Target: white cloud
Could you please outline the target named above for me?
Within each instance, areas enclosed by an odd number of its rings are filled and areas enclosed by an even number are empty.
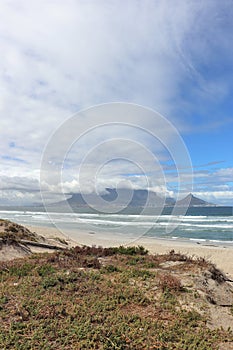
[[[6,190],[13,176],[19,180],[16,189],[28,180],[28,190],[31,190],[30,183],[39,179],[39,169],[42,152],[49,138],[57,127],[75,111],[98,103],[121,100],[142,104],[159,110],[174,121],[179,130],[188,130],[190,126],[178,117],[181,110],[191,108],[189,103],[183,101],[182,90],[190,80],[194,81],[192,94],[197,101],[224,99],[230,88],[229,79],[206,79],[198,68],[200,64],[206,64],[210,58],[216,59],[216,41],[223,53],[227,52],[230,60],[232,52],[228,45],[230,38],[223,30],[223,15],[226,10],[231,11],[226,2],[207,1],[203,4],[195,1],[186,2],[182,1],[123,1],[69,1],[52,0],[36,2],[22,1],[0,1],[0,47],[1,51],[0,74],[0,106],[1,130],[0,150],[1,164],[0,175],[6,176],[1,188]],[[104,179],[110,183],[125,179],[113,168]],[[150,147],[157,155],[160,162],[168,159],[157,145],[150,143]],[[66,180],[68,189],[75,187],[74,178]],[[129,165],[118,169],[120,174],[131,170]],[[123,150],[129,155],[136,149],[132,146]],[[134,183],[138,187],[144,180],[135,177]],[[85,141],[80,150],[80,154],[87,152]],[[160,186],[158,176],[157,181],[151,183],[151,187]],[[97,142],[100,135],[96,134],[92,142]],[[167,141],[172,142],[171,135],[167,135]],[[212,14],[218,14],[218,23]],[[77,152],[74,159],[77,163]],[[98,154],[99,161],[102,154]]]
[[[211,203],[219,205],[232,206],[233,191],[232,191],[226,190],[228,191],[206,191],[208,192],[200,191],[194,192],[194,196],[195,195]]]

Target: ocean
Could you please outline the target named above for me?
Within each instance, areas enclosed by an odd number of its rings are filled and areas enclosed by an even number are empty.
[[[186,215],[171,215],[171,209],[165,207],[164,215],[141,215],[137,213],[123,214],[114,214],[75,212],[68,213],[54,212],[48,213],[31,209],[32,210],[0,210],[0,218],[10,220],[25,225],[52,227],[56,227],[68,236],[70,232],[75,232],[75,230],[81,230],[92,234],[100,232],[104,235],[114,234],[115,239],[124,237],[128,239],[136,239],[140,237],[160,238],[176,240],[188,240],[196,242],[204,242],[228,244],[233,244],[233,212],[232,207],[193,207],[188,209]]]

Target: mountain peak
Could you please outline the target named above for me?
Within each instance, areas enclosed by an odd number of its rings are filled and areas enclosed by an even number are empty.
[[[65,201],[53,204],[57,206],[62,205],[66,202],[73,208],[85,208],[89,206],[89,204],[94,205],[99,205],[99,198],[100,196],[107,206],[109,204],[115,205],[114,201],[118,202],[115,204],[120,206],[128,203],[127,207],[144,207],[145,205],[149,207],[155,207],[172,206],[176,205],[182,207],[199,207],[216,206],[201,199],[196,197],[191,193],[182,199],[175,202],[174,198],[166,198],[164,204],[164,199],[160,197],[157,193],[143,189],[137,189],[132,191],[132,194],[130,190],[122,188],[120,189],[110,188],[106,188],[106,192],[104,194],[98,195],[94,193],[87,194],[84,199],[81,193],[73,193],[70,198]],[[130,200],[129,204],[127,199],[131,199]]]
[[[177,205],[180,206],[187,206],[191,207],[204,206],[215,206],[214,204],[210,203],[199,198],[194,196],[192,193],[189,193],[187,196],[182,199],[177,201]]]

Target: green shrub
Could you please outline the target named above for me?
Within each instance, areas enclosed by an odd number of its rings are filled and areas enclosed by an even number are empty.
[[[55,268],[52,266],[48,264],[44,264],[46,265],[39,266],[37,269],[38,274],[43,277],[51,274],[55,272]]]

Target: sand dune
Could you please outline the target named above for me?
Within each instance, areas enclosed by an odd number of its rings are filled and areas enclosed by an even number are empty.
[[[128,245],[143,245],[152,253],[162,254],[170,251],[174,249],[175,251],[190,255],[194,255],[198,257],[203,257],[217,265],[221,269],[229,276],[233,276],[233,247],[225,245],[227,246],[208,245],[200,244],[184,241],[160,239],[153,239],[144,237],[128,243]],[[74,246],[78,244],[87,245],[99,245],[104,247],[117,246],[126,243],[122,240],[119,240],[115,235],[103,233],[87,232],[76,230],[75,234],[76,240],[70,238],[55,228],[41,227],[35,227],[27,226],[30,230],[51,240],[55,237],[67,240],[68,246]],[[75,237],[72,232],[70,237]]]

